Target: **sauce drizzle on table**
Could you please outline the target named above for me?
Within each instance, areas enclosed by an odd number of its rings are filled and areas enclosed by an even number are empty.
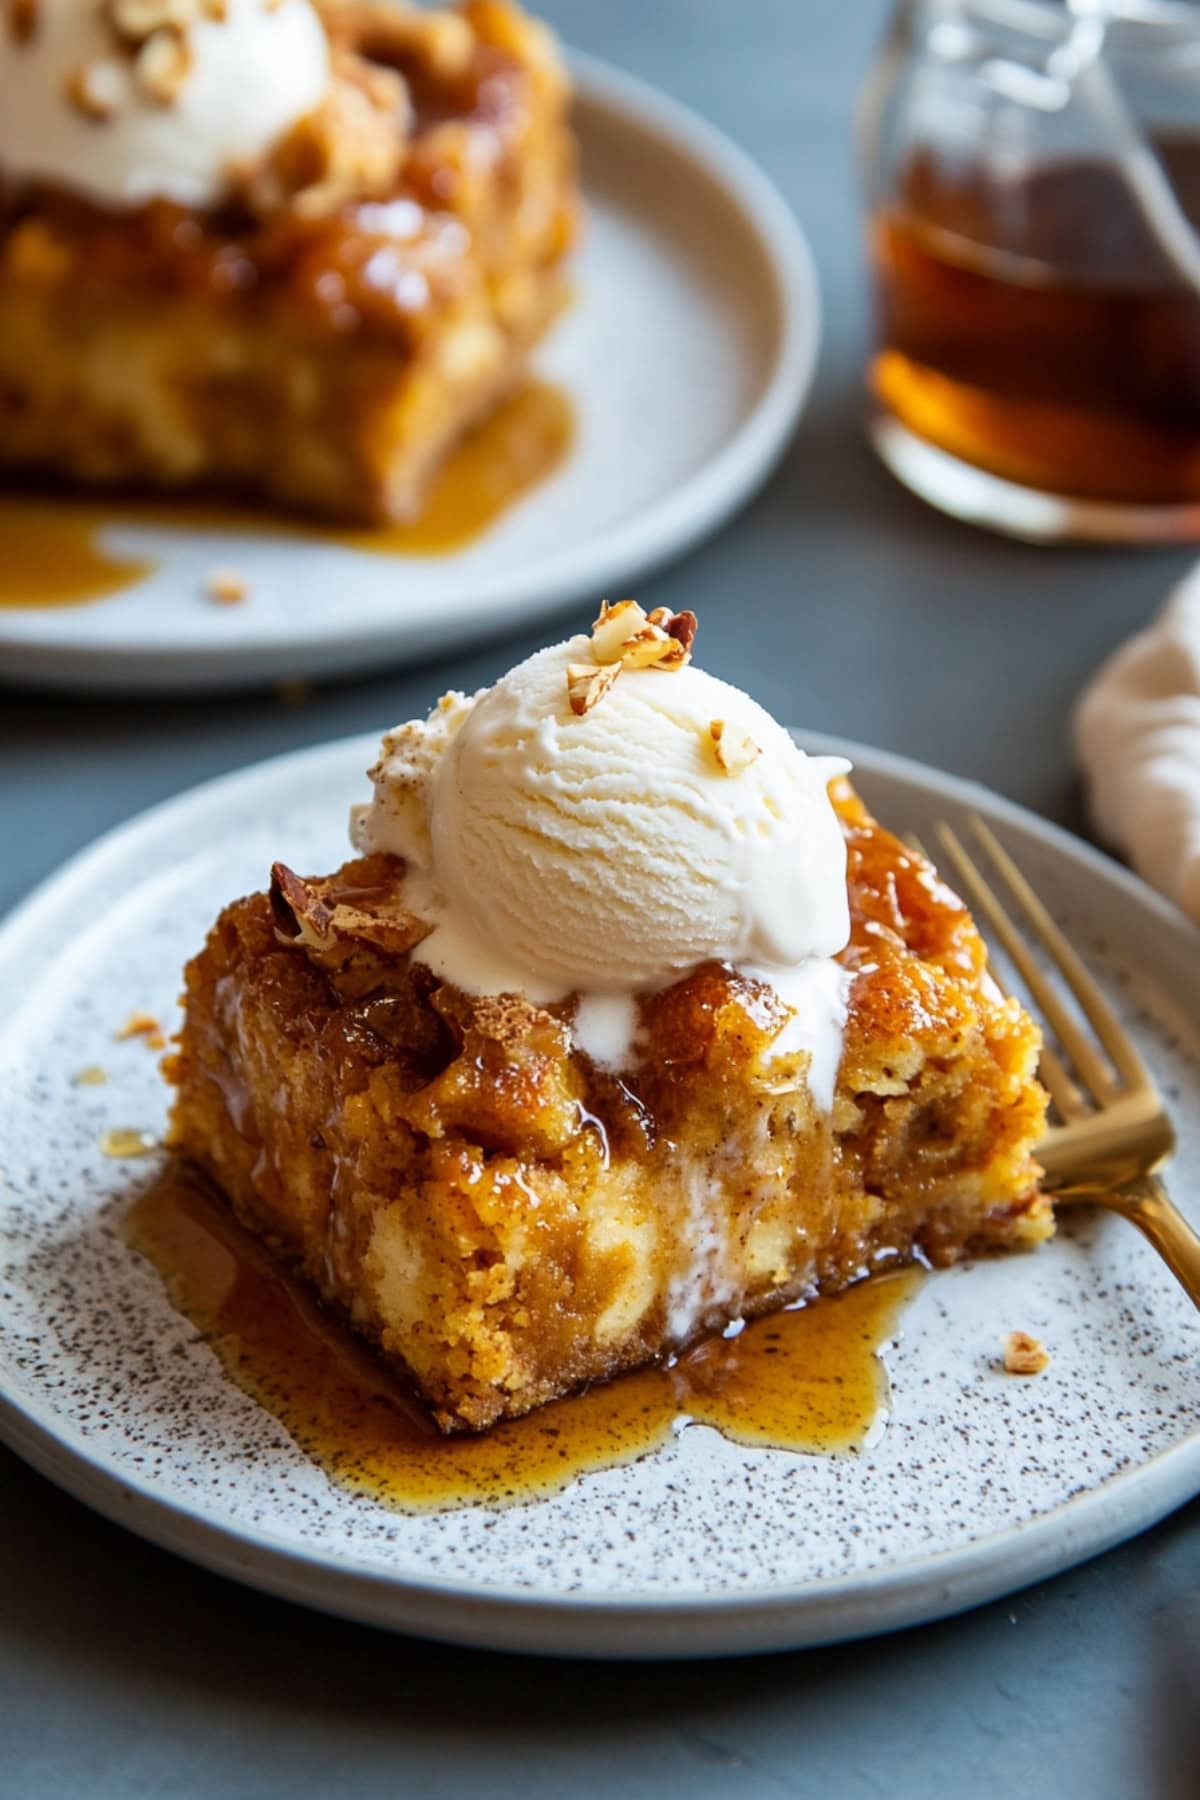
[[[278,1419],[297,1443],[334,1481],[402,1510],[430,1510],[475,1503],[495,1505],[552,1494],[580,1473],[630,1462],[667,1442],[683,1414],[743,1443],[825,1453],[858,1447],[886,1408],[887,1376],[879,1354],[921,1277],[910,1269],[875,1277],[818,1306],[780,1313],[748,1325],[737,1337],[707,1339],[667,1368],[641,1370],[475,1436],[441,1437],[419,1405],[240,1227],[203,1183],[175,1164],[133,1204],[124,1225],[126,1240],[159,1270],[175,1307],[201,1331],[232,1380]]]
[[[426,557],[444,556],[468,547],[567,460],[574,438],[574,414],[568,397],[552,383],[530,378],[449,456],[434,481],[421,514],[409,523],[379,527],[337,528],[298,518],[198,501],[103,499],[31,490],[0,495],[0,607],[25,609],[76,605],[118,593],[145,579],[157,566],[152,558],[118,555],[105,547],[105,536],[125,527],[232,533],[337,545],[375,555]],[[224,547],[213,562],[229,560]]]

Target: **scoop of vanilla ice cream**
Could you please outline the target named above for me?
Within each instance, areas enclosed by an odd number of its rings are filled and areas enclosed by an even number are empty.
[[[196,5],[194,20],[184,0],[163,15],[185,20],[177,28],[184,44],[183,75],[177,93],[168,101],[153,97],[140,80],[132,47],[124,46],[99,0],[34,0],[28,35],[0,31],[0,180],[12,185],[39,180],[71,189],[113,209],[137,206],[157,197],[204,208],[219,202],[227,189],[231,164],[260,158],[287,129],[319,103],[331,78],[327,34],[310,0],[226,0],[221,18]]]
[[[573,991],[597,995],[635,992],[666,983],[713,958],[768,972],[839,952],[850,936],[844,840],[826,790],[830,777],[849,766],[839,759],[806,756],[756,701],[692,665],[675,671],[625,668],[597,705],[577,716],[568,701],[567,664],[589,662],[592,642],[579,637],[536,654],[472,701],[449,695],[429,722],[393,733],[374,775],[376,799],[353,820],[354,841],[362,848],[404,854],[441,921],[417,953],[445,977],[476,991],[514,986],[539,1003]],[[747,734],[760,754],[732,773],[720,767],[710,728],[714,720]]]

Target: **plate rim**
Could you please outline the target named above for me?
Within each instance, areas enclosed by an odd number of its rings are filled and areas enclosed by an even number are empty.
[[[182,1499],[162,1496],[147,1480],[122,1473],[77,1428],[55,1421],[51,1407],[3,1393],[0,1397],[0,1438],[28,1463],[86,1504],[161,1547],[260,1590],[347,1618],[463,1645],[601,1658],[691,1657],[799,1648],[933,1621],[1066,1570],[1159,1521],[1200,1489],[1200,1422],[1178,1443],[1033,1519],[887,1570],[721,1593],[680,1587],[661,1597],[634,1589],[544,1595],[528,1588],[390,1573],[375,1560],[329,1555],[262,1530],[219,1521]],[[795,733],[813,751],[847,755],[866,776],[890,777],[962,806],[975,806],[1101,878],[1200,952],[1200,931],[1176,907],[1103,851],[976,781],[944,773],[913,759],[826,734]],[[372,755],[378,734],[368,732],[282,753],[192,786],[104,833],[35,887],[0,923],[0,981],[46,901],[68,896],[112,859],[126,856],[176,814],[306,765]]]
[[[806,405],[815,376],[822,335],[820,287],[813,254],[800,221],[769,174],[734,139],[679,99],[596,56],[567,49],[577,101],[681,155],[729,202],[757,241],[776,308],[775,340],[763,387],[734,431],[699,468],[649,505],[605,529],[581,550],[555,554],[533,579],[516,569],[498,580],[473,579],[394,632],[377,619],[339,628],[335,614],[309,622],[299,643],[255,634],[254,616],[241,623],[237,642],[222,646],[114,645],[86,630],[81,642],[60,643],[35,636],[7,635],[0,611],[0,684],[33,682],[59,689],[101,688],[106,691],[231,690],[298,675],[322,681],[363,669],[382,658],[388,667],[408,666],[450,640],[446,633],[467,630],[480,644],[512,628],[511,604],[520,605],[519,621],[531,624],[585,594],[646,578],[717,532],[760,489],[783,454]],[[439,631],[436,621],[448,606],[455,617]],[[41,609],[12,608],[13,615],[24,616]]]

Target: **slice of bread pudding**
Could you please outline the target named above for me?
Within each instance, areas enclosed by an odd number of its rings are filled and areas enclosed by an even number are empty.
[[[0,471],[64,482],[226,493],[349,521],[375,522],[411,517],[448,449],[519,381],[530,349],[563,301],[562,261],[574,237],[579,209],[567,79],[548,31],[505,0],[466,0],[454,10],[347,0],[323,7],[333,71],[327,95],[255,165],[237,171],[219,206],[196,206],[160,196],[121,210],[46,180],[0,186]],[[114,125],[100,116],[89,126],[99,146]]]
[[[540,1006],[514,996],[471,997],[411,956],[429,928],[407,908],[398,857],[372,854],[314,882],[277,867],[271,890],[230,905],[187,970],[186,1021],[171,1073],[178,1086],[171,1141],[224,1191],[237,1214],[420,1390],[443,1431],[479,1430],[572,1390],[669,1354],[691,1339],[799,1299],[838,1291],[878,1268],[912,1260],[945,1266],[975,1251],[1034,1246],[1054,1229],[1033,1151],[1044,1124],[1036,1026],[987,976],[985,948],[965,907],[925,861],[876,823],[843,777],[829,788],[846,843],[852,939],[837,960],[848,976],[847,1020],[831,1107],[811,1092],[809,1051],[777,1052],[788,1006],[767,982],[712,961],[639,1001],[635,1061],[614,1075],[572,1044],[573,999]]]

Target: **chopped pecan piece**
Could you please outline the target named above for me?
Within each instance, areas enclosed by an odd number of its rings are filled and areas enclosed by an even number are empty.
[[[735,723],[715,718],[709,724],[709,734],[718,766],[726,773],[735,776],[751,766],[761,753],[760,748],[743,728]]]
[[[602,600],[600,613],[592,625],[592,651],[596,661],[602,664],[615,664],[621,661],[623,648],[627,640],[647,623],[647,615],[636,601],[628,599],[612,603]]]
[[[597,662],[603,666],[617,665],[633,668],[654,668],[667,671],[683,667],[690,659],[690,648],[696,632],[696,619],[693,613],[674,614],[668,608],[657,608],[649,616],[636,601],[624,600],[611,605],[604,601],[592,629],[592,652]]]
[[[676,613],[665,607],[660,607],[652,610],[648,616],[651,623],[657,626],[682,645],[684,651],[689,654],[698,629],[697,615],[689,609]]]
[[[567,667],[567,688],[569,701],[572,712],[580,717],[595,707],[613,685],[621,671],[622,663],[616,663],[593,665],[569,663]]]
[[[279,943],[299,948],[333,980],[343,998],[357,998],[387,984],[390,969],[428,935],[433,926],[410,912],[402,901],[402,862],[390,856],[373,856],[351,864],[334,880],[306,880],[281,863],[273,865],[270,898]],[[347,880],[347,873],[356,879],[352,887]]]
[[[679,641],[671,637],[659,627],[648,621],[643,627],[628,638],[622,648],[621,659],[623,666],[633,669],[646,668],[669,670],[682,667],[688,659],[687,653]]]
[[[97,122],[104,122],[112,117],[121,103],[125,90],[124,72],[116,59],[98,59],[75,71],[67,80],[66,96],[70,104],[87,117]]]
[[[154,31],[141,46],[136,57],[135,72],[142,91],[153,101],[164,106],[173,105],[180,95],[193,67],[194,53],[190,44],[180,31],[169,25]]]
[[[303,947],[320,951],[328,948],[331,937],[332,912],[319,897],[319,883],[306,882],[280,861],[272,865],[270,900],[276,923],[276,935],[282,942],[297,942]]]
[[[133,44],[140,44],[159,31],[168,28],[182,29],[193,23],[199,13],[199,0],[110,0],[107,10],[109,22],[119,37]]]

